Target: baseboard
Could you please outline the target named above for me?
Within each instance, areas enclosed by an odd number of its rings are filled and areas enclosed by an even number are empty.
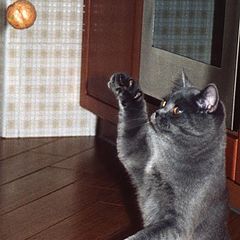
[[[101,118],[98,118],[97,127],[97,137],[102,139],[112,144],[112,145],[116,145],[117,131],[117,125],[110,122]]]

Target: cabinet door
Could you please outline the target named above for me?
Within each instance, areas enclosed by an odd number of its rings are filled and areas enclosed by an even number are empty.
[[[125,72],[137,79],[139,73],[140,51],[141,28],[141,24],[143,4],[143,0],[123,0],[119,1],[109,0],[85,0],[85,7],[82,56],[81,92],[81,97],[80,101],[81,105],[103,118],[115,122],[117,117],[116,106],[116,101],[111,92],[108,90],[107,85],[109,78],[114,72]]]

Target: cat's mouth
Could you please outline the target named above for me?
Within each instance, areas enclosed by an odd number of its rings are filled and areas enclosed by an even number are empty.
[[[157,132],[156,125],[156,118],[154,117],[154,113],[153,113],[150,118],[150,122],[149,120],[150,125],[155,132]]]
[[[156,112],[151,115],[150,120],[151,125],[155,132],[156,131],[164,131],[169,132],[170,130],[170,125],[168,119],[160,116]]]

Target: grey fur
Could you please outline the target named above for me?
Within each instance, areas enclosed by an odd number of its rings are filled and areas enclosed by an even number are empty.
[[[227,199],[225,173],[225,112],[222,102],[217,99],[210,102],[215,105],[210,107],[204,104],[211,93],[218,88],[210,84],[211,89],[206,92],[207,88],[201,91],[186,83],[187,79],[184,74],[183,88],[178,88],[169,95],[166,106],[156,111],[152,116],[150,122],[147,115],[145,101],[137,83],[125,74],[117,73],[111,77],[108,85],[119,101],[120,106],[117,145],[119,157],[129,174],[136,189],[145,228],[125,240],[226,240],[230,239],[228,233],[226,225],[227,213]],[[176,104],[182,108],[174,117],[173,109]],[[219,95],[215,92],[210,96],[211,100]]]

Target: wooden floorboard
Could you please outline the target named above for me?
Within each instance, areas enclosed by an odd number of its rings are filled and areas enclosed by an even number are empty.
[[[129,229],[130,223],[126,211],[123,206],[116,206],[112,205],[104,204],[97,202],[70,217],[42,232],[29,239],[34,240],[38,240],[42,239],[46,240],[59,239],[69,240],[102,239],[119,239],[121,233],[123,238],[123,232],[125,232],[125,236],[131,230]],[[91,225],[89,225],[89,219],[91,219]]]
[[[61,156],[68,157],[81,152],[87,149],[94,147],[95,141],[94,137],[71,137],[67,138],[61,138],[56,141],[53,142],[35,149],[34,152],[44,153]]]
[[[28,204],[4,215],[0,216],[1,228],[0,239],[12,239],[17,240],[24,239],[44,230],[57,223],[73,215],[78,212],[82,211],[86,208],[99,201],[104,201],[108,199],[108,197],[112,190],[103,189],[97,188],[91,189],[83,184],[78,184],[80,183],[76,182],[64,188]]]
[[[57,140],[57,138],[23,138],[21,139],[16,138],[12,139],[0,139],[0,160],[3,160],[7,158],[21,153],[28,150],[32,149],[37,148],[46,144],[47,145],[49,144],[47,143],[53,142]]]
[[[0,187],[1,198],[0,211],[0,215],[10,211],[24,205],[52,192],[57,190],[76,181],[76,175],[70,171],[63,169],[58,169],[49,167],[42,170],[29,175],[23,178],[17,180],[8,184],[6,184]]]
[[[102,141],[97,141],[92,137],[73,137],[71,138],[52,138],[0,140],[0,240],[7,240],[121,240],[141,228],[141,219],[132,186],[124,169],[117,159],[116,147]],[[240,216],[231,211],[229,217],[229,230],[231,234],[232,240],[240,240]]]
[[[65,158],[61,156],[55,156],[33,152],[31,150],[15,156],[4,160],[5,161],[0,161],[1,176],[0,177],[0,185],[10,182],[39,170],[56,163]]]

